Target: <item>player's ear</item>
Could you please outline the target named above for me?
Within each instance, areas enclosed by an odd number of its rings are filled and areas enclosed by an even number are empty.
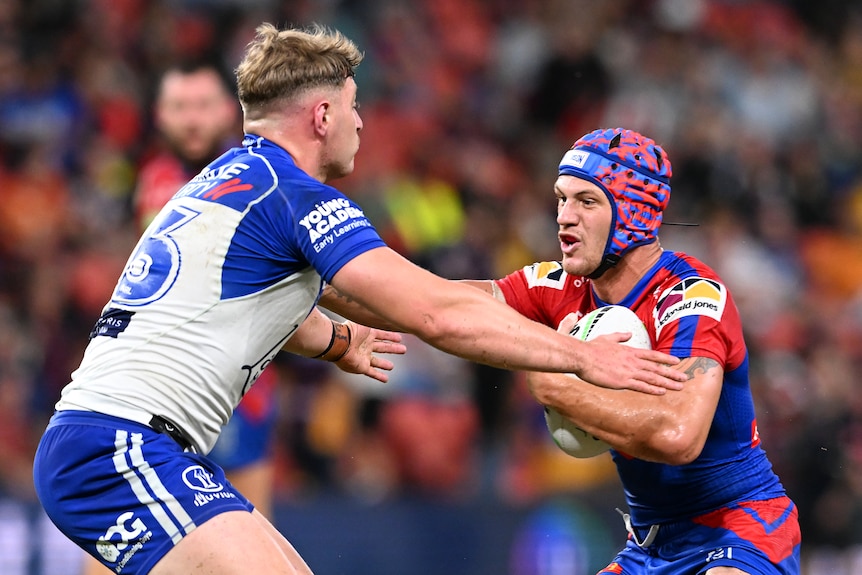
[[[331,103],[327,100],[319,100],[312,106],[313,118],[313,124],[316,135],[325,136],[328,130],[331,119],[330,113]]]

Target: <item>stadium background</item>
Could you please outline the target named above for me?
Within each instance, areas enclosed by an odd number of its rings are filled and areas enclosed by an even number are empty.
[[[210,57],[230,71],[259,21],[302,25],[314,21],[342,29],[367,53],[357,77],[365,127],[356,172],[339,185],[361,203],[389,244],[422,265],[450,278],[493,278],[536,260],[557,259],[551,189],[558,159],[576,137],[597,127],[625,126],[647,133],[665,146],[674,162],[673,195],[667,221],[696,222],[698,227],[663,227],[664,247],[689,251],[713,265],[735,293],[747,326],[762,441],[801,513],[806,575],[862,573],[862,394],[857,392],[862,363],[862,14],[853,1],[657,0],[287,0],[0,0],[0,571],[5,575],[76,575],[78,554],[44,521],[34,500],[29,470],[36,440],[134,241],[130,199],[138,167],[156,145],[149,111],[159,70],[179,59]],[[320,574],[578,575],[595,572],[623,540],[622,524],[613,508],[623,504],[615,474],[606,458],[578,461],[564,456],[550,443],[539,411],[516,374],[467,364],[414,342],[389,386],[370,386],[311,361],[279,360],[278,525]]]

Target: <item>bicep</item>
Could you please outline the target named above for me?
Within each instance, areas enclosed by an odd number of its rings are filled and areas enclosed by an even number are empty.
[[[682,359],[675,368],[689,376],[681,391],[666,395],[679,420],[683,421],[692,434],[697,437],[697,442],[703,445],[710,429],[718,403],[722,388],[724,372],[720,364],[713,358],[695,356]]]

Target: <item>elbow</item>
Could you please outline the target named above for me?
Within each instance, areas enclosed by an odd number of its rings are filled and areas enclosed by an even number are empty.
[[[680,424],[664,430],[655,438],[653,448],[658,455],[662,463],[675,466],[688,464],[696,460],[702,452],[705,442],[705,437],[701,437],[695,430],[687,429],[685,425]]]
[[[419,312],[412,317],[416,318],[410,325],[404,326],[406,330],[419,338],[429,344],[436,347],[445,343],[447,339],[452,338],[455,333],[455,327],[444,323],[440,319],[431,312]]]

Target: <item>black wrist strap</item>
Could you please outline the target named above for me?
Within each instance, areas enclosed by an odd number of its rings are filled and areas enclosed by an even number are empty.
[[[325,350],[319,354],[313,357],[313,359],[320,359],[324,361],[335,362],[341,359],[348,351],[352,338],[352,333],[347,323],[339,323],[332,321],[332,333],[330,341]]]

